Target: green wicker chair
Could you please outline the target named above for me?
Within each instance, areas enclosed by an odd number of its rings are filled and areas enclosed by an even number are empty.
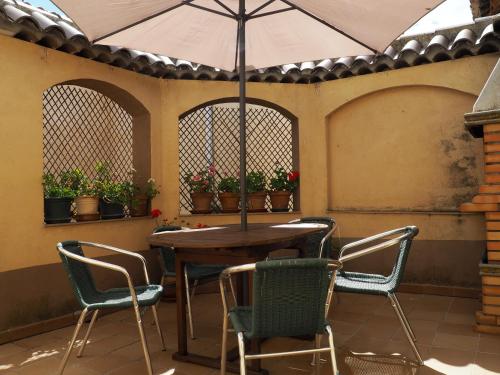
[[[161,341],[162,349],[166,350],[162,332],[158,320],[158,316],[155,304],[159,301],[163,290],[161,285],[149,284],[149,278],[146,266],[146,259],[139,254],[105,245],[79,241],[67,241],[56,244],[58,249],[63,265],[67,272],[76,297],[82,308],[78,322],[62,361],[57,374],[62,374],[66,365],[80,330],[88,313],[93,312],[91,320],[78,353],[76,357],[81,357],[100,309],[133,308],[134,310],[148,373],[152,375],[152,367],[141,318],[140,307],[145,308],[150,306],[153,312],[158,334]],[[95,259],[85,257],[82,246],[91,247],[102,249],[136,258],[142,263],[146,285],[134,286],[131,278],[126,269],[120,266]],[[122,288],[115,288],[101,291],[96,286],[88,265],[96,266],[121,273],[127,281],[128,287]]]
[[[333,246],[331,237],[335,231],[337,227],[335,219],[328,217],[304,217],[302,218],[290,221],[289,223],[314,223],[327,225],[327,228],[319,232],[309,235],[306,240],[306,243],[304,247],[304,253],[302,257],[307,258],[322,258],[336,259],[333,253]]]
[[[217,280],[220,274],[227,266],[223,265],[213,265],[193,264],[189,263],[185,265],[185,273],[186,295],[188,319],[191,339],[195,339],[191,305],[197,286],[205,282]],[[163,270],[160,284],[163,287],[166,277],[176,277],[175,264],[175,253],[172,248],[162,247],[158,247]],[[160,233],[168,231],[172,231],[181,230],[182,228],[178,226],[164,225],[154,229],[153,233]],[[190,284],[193,284],[192,288],[190,288]]]
[[[240,374],[246,375],[246,360],[294,355],[317,354],[324,352],[330,352],[333,370],[333,374],[337,375],[337,369],[332,331],[329,323],[326,319],[334,285],[335,274],[341,263],[335,261],[329,261],[325,259],[286,259],[267,261],[227,268],[220,276],[220,286],[224,309],[221,366],[221,375],[225,375],[226,371],[228,325],[230,321],[237,335],[240,355]],[[305,336],[307,335],[316,336],[315,348],[302,351],[257,354],[245,354],[244,339]],[[229,309],[226,290],[226,282],[234,273],[254,271],[253,280],[253,287],[252,306],[235,306]],[[320,348],[320,336],[327,333],[329,340],[329,346]]]
[[[343,263],[397,245],[399,249],[394,266],[391,273],[387,276],[354,272],[350,272],[343,270],[338,272],[335,284],[335,291],[342,292],[357,293],[387,296],[399,319],[401,324],[419,364],[423,364],[421,356],[415,343],[416,339],[415,335],[396,296],[396,292],[401,282],[411,246],[413,238],[418,234],[418,228],[414,226],[408,226],[376,235],[345,245],[340,251],[339,261]],[[345,254],[348,250],[362,246],[376,241],[376,244],[349,254]],[[389,239],[386,237],[397,236]]]

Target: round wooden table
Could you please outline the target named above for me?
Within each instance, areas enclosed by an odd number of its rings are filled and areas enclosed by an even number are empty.
[[[188,352],[188,346],[186,320],[186,306],[184,268],[185,263],[217,264],[240,265],[264,260],[270,252],[278,249],[291,248],[302,250],[306,236],[325,229],[327,225],[315,224],[248,224],[248,231],[241,231],[239,223],[238,225],[225,225],[220,227],[191,230],[166,232],[151,235],[148,239],[151,245],[156,246],[170,247],[174,249],[176,256],[176,290],[177,314],[178,351],[173,354],[173,359],[214,368],[220,368],[220,358],[214,358]],[[239,282],[238,295],[239,303],[248,304],[249,294],[243,292],[243,283]],[[265,370],[261,369],[259,360],[253,360],[249,370],[249,374],[265,373]],[[232,372],[239,373],[239,366],[228,363],[227,370]],[[252,350],[260,350],[258,342],[252,342]]]

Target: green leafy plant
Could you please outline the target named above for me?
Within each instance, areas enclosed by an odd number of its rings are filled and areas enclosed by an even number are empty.
[[[63,172],[61,177],[65,182],[68,185],[74,190],[76,196],[96,196],[97,194],[96,188],[93,180],[91,180],[80,168],[75,168],[75,169],[68,171]]]
[[[72,187],[68,182],[68,181],[65,177],[65,172],[64,172],[57,176],[51,173],[47,173],[43,174],[42,179],[42,184],[45,198],[75,198],[75,192]]]
[[[184,181],[189,185],[191,192],[213,192],[214,178],[216,171],[214,166],[210,165],[206,170],[199,171],[198,174],[189,173],[184,176]]]
[[[154,178],[149,178],[146,185],[146,195],[148,198],[152,199],[158,195],[159,193],[160,195],[159,186],[156,185],[156,182]]]
[[[287,191],[294,192],[297,188],[299,184],[299,177],[300,175],[298,171],[291,171],[289,172],[285,171],[283,167],[277,165],[274,171],[275,175],[270,181],[270,186],[272,191]]]
[[[111,177],[107,163],[99,162],[96,165],[97,176],[95,183],[99,197],[107,203],[115,203],[125,205],[130,202],[130,193],[134,188],[132,182],[114,182]]]
[[[239,179],[233,176],[226,176],[222,177],[218,185],[218,192],[239,193],[240,191],[240,186]]]
[[[251,193],[262,192],[266,190],[266,178],[263,172],[259,171],[252,171],[247,174],[246,179],[246,189],[248,193]]]

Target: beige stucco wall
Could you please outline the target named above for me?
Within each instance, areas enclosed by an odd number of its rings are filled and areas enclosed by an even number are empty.
[[[248,83],[248,96],[271,102],[298,117],[301,182],[301,215],[333,215],[339,221],[342,238],[362,237],[397,225],[416,224],[421,230],[418,239],[424,241],[482,241],[484,234],[481,216],[442,211],[456,209],[457,197],[475,192],[475,187],[457,178],[454,185],[450,182],[460,170],[480,184],[481,177],[475,169],[481,165],[479,141],[465,138],[461,117],[468,111],[499,56],[487,55],[309,85]],[[147,248],[146,237],[155,224],[151,219],[141,219],[48,227],[43,224],[43,207],[41,182],[42,164],[42,92],[54,84],[77,79],[102,80],[127,91],[145,107],[151,117],[151,172],[161,185],[161,193],[154,203],[169,219],[178,216],[179,209],[178,116],[203,102],[239,95],[237,82],[161,80],[70,55],[0,35],[0,70],[2,77],[0,88],[0,136],[3,141],[0,150],[0,231],[0,272],[16,272],[28,268],[59,264],[54,244],[63,239],[77,239],[101,242],[136,250]],[[208,224],[237,223],[239,215],[206,215],[188,220]],[[299,214],[252,214],[249,222],[288,221]],[[456,150],[446,152],[446,142],[452,142]],[[475,160],[463,168],[460,159]],[[454,162],[459,162],[458,169],[451,175]]]

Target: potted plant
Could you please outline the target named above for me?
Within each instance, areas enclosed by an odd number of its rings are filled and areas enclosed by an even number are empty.
[[[125,205],[129,203],[129,195],[130,187],[128,182],[115,182],[111,179],[107,165],[104,163],[98,162],[96,168],[98,176],[96,180],[96,185],[100,200],[99,209],[102,219],[113,219],[125,217],[124,211]]]
[[[130,215],[133,217],[138,217],[147,216],[150,211],[151,203],[152,199],[160,193],[158,187],[154,178],[149,178],[146,184],[145,191],[146,192],[142,192],[141,188],[131,182],[128,182],[128,187],[130,198],[129,209],[130,207]]]
[[[45,173],[42,178],[42,182],[44,193],[44,216],[46,224],[65,223],[70,222],[72,217],[71,207],[75,193],[71,186],[67,182],[63,174],[56,176],[50,173]]]
[[[252,171],[247,174],[246,178],[247,200],[247,207],[249,212],[266,212],[265,203],[267,195],[266,188],[266,178],[263,172],[259,171]]]
[[[233,176],[229,176],[225,175],[227,176],[222,177],[218,185],[218,196],[222,206],[222,212],[226,213],[237,212],[239,211],[240,193],[240,188],[239,179]]]
[[[75,209],[77,221],[90,221],[99,219],[98,209],[99,199],[94,182],[85,175],[78,167],[65,173],[65,177],[75,192]]]
[[[290,209],[288,207],[291,194],[296,190],[299,184],[299,171],[294,171],[286,172],[283,167],[277,166],[274,172],[275,176],[270,181],[270,186],[271,188],[270,195],[273,212],[286,212]]]
[[[213,165],[211,165],[205,170],[201,171],[197,174],[189,173],[185,175],[184,180],[189,185],[193,208],[192,213],[195,214],[203,214],[210,213],[212,200],[214,195],[212,191],[213,187],[215,173],[215,169]]]

